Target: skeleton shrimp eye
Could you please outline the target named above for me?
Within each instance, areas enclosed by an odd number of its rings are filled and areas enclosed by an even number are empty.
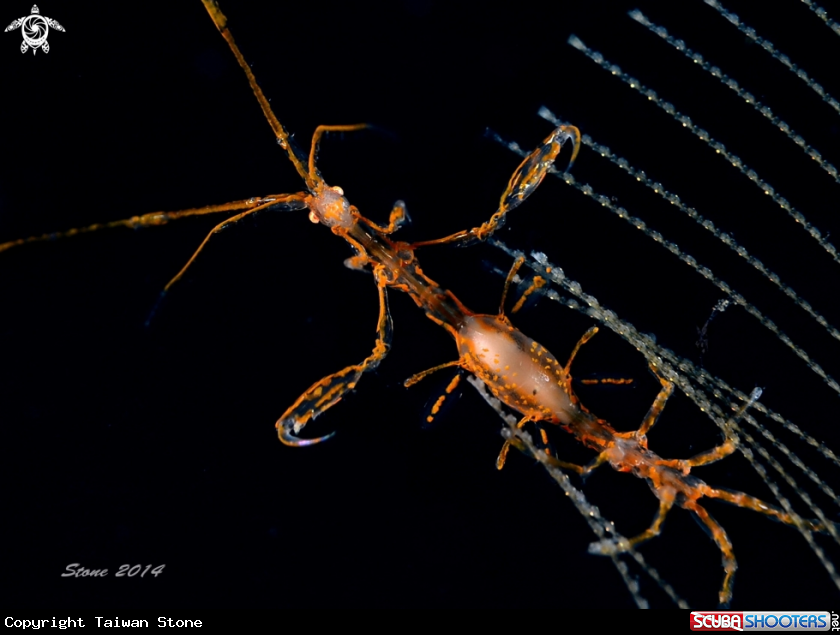
[[[339,226],[345,228],[351,227],[355,222],[352,207],[344,195],[343,189],[337,186],[330,187],[318,187],[308,199],[310,210],[309,219],[314,223],[319,222],[329,227]]]

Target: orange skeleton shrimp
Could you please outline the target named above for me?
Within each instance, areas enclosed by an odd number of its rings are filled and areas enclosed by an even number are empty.
[[[580,148],[580,133],[574,126],[560,125],[515,170],[501,198],[497,212],[483,225],[439,239],[410,244],[392,241],[388,238],[407,218],[403,204],[394,205],[387,228],[379,226],[362,216],[346,199],[341,188],[327,185],[314,164],[320,138],[327,131],[352,131],[365,126],[319,126],[313,137],[307,166],[291,149],[288,134],[275,116],[226,26],[226,19],[213,0],[203,2],[242,67],[272,129],[308,188],[307,193],[283,197],[284,202],[298,201],[308,208],[310,220],[325,225],[349,242],[357,252],[346,264],[355,268],[371,265],[379,295],[378,336],[372,354],[360,363],[325,377],[306,390],[275,424],[281,441],[288,446],[304,446],[322,442],[332,435],[311,439],[297,437],[305,425],[353,390],[364,373],[377,367],[389,350],[392,325],[387,303],[387,287],[406,291],[431,320],[445,328],[457,342],[459,359],[418,374],[406,382],[408,386],[440,368],[457,366],[480,378],[497,398],[523,415],[520,427],[529,422],[558,424],[599,455],[587,468],[560,461],[556,462],[583,475],[606,461],[615,469],[646,479],[661,503],[651,527],[627,542],[603,541],[590,546],[594,553],[620,552],[657,535],[669,510],[676,504],[694,513],[710,533],[721,552],[725,574],[718,600],[726,606],[732,598],[732,581],[737,566],[731,542],[724,530],[697,501],[704,497],[715,498],[766,514],[792,526],[804,521],[744,493],[717,489],[690,475],[691,468],[719,460],[735,452],[736,442],[729,437],[721,445],[686,460],[664,460],[647,448],[647,433],[655,423],[674,386],[660,377],[662,388],[638,431],[620,433],[582,406],[571,388],[570,366],[579,348],[598,331],[592,328],[581,338],[564,367],[545,348],[516,329],[504,314],[505,295],[522,260],[516,262],[508,275],[498,315],[474,314],[452,294],[424,275],[415,259],[414,248],[435,244],[466,243],[487,238],[504,223],[506,214],[524,201],[537,188],[552,166],[565,140],[574,139],[570,167]],[[503,465],[510,440],[502,449],[498,467]],[[819,523],[808,523],[812,530],[821,530]],[[736,414],[736,419],[748,408],[750,401]],[[207,240],[184,267],[188,267]],[[183,275],[183,269],[169,285]]]
[[[289,135],[275,117],[226,27],[226,20],[214,1],[205,0],[205,6],[242,66],[278,140],[306,184],[306,191],[171,213],[157,213],[114,222],[107,226],[151,226],[188,216],[230,211],[239,213],[216,226],[178,274],[165,286],[167,292],[182,276],[214,234],[242,217],[264,209],[309,210],[311,220],[325,225],[352,244],[357,253],[348,263],[355,267],[371,266],[379,295],[378,337],[372,354],[363,361],[324,378],[307,390],[277,422],[278,435],[286,445],[312,445],[328,438],[305,439],[298,436],[305,425],[353,390],[363,374],[375,368],[388,352],[392,328],[387,303],[388,287],[406,291],[431,319],[445,328],[457,341],[459,359],[414,376],[409,382],[417,382],[434,369],[457,366],[481,379],[500,400],[523,415],[520,426],[530,423],[559,425],[599,454],[595,461],[585,468],[553,459],[558,464],[584,475],[607,460],[618,471],[628,471],[646,479],[660,500],[660,510],[651,528],[625,543],[596,543],[601,553],[626,549],[658,534],[667,513],[675,503],[693,512],[710,531],[723,555],[725,576],[720,596],[722,604],[729,601],[735,564],[732,546],[723,530],[697,501],[704,496],[719,499],[766,514],[788,524],[797,524],[797,519],[746,494],[714,489],[689,474],[691,468],[724,458],[735,450],[735,442],[729,439],[715,449],[684,461],[663,460],[647,448],[646,433],[652,428],[674,387],[661,378],[662,389],[639,430],[621,434],[586,410],[572,392],[570,366],[580,346],[596,332],[592,329],[581,339],[564,367],[540,345],[516,329],[504,314],[504,297],[520,263],[516,263],[508,276],[499,315],[473,314],[454,296],[424,275],[415,259],[414,249],[423,246],[485,239],[503,224],[506,215],[533,192],[551,167],[565,140],[574,139],[573,161],[579,148],[579,132],[572,126],[560,126],[515,170],[496,212],[484,225],[440,239],[411,244],[392,241],[389,237],[405,220],[404,206],[396,204],[386,227],[381,227],[362,216],[337,187],[328,186],[314,164],[319,140],[325,132],[358,130],[364,126],[321,126],[314,133],[308,163],[297,156],[289,143]],[[0,250],[22,243],[56,237],[52,235],[0,245]],[[498,465],[503,465],[510,443],[504,444]],[[63,234],[67,235],[102,228],[93,226]]]

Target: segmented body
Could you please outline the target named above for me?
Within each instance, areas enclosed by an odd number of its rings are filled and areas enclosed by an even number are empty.
[[[811,396],[808,391],[796,389],[797,390],[791,390],[791,395],[797,395],[801,398],[800,402],[803,407],[810,407],[812,403]],[[654,311],[652,310],[647,313],[656,317],[662,316],[661,315],[666,312],[659,305],[657,300],[654,300],[648,308],[651,309],[657,309]],[[716,341],[714,340],[715,334],[712,334],[712,350],[720,351],[725,348],[726,344],[719,344],[720,340]],[[152,203],[144,202],[142,205],[145,210],[151,209],[155,209],[155,205],[158,203]],[[58,219],[53,221],[48,221],[45,226],[48,228],[52,225],[57,227],[60,226]],[[629,254],[624,254],[626,258],[621,258],[619,259],[625,262],[629,262],[634,254],[631,253]],[[662,332],[659,325],[654,325],[652,328],[657,331],[661,335]],[[742,379],[742,383],[749,385],[752,380],[751,378],[749,379]],[[587,246],[588,251],[591,251],[597,250],[591,245]],[[471,372],[478,374],[479,370],[476,368],[472,368]],[[330,363],[334,363],[333,360],[325,360],[324,363],[328,365]],[[220,198],[222,199],[214,198],[209,199],[212,200],[228,200],[225,198]],[[570,71],[571,64],[566,66],[566,71]],[[598,233],[599,238],[608,232],[604,232],[602,233]],[[610,249],[609,252],[612,253],[616,253],[615,250]],[[15,230],[13,230],[12,236],[19,235],[15,233]],[[639,253],[646,251],[642,249],[638,249]],[[607,273],[611,278],[614,274],[612,273]],[[304,378],[304,381],[311,381],[311,376],[308,380]],[[463,287],[455,286],[456,289],[460,289]],[[337,315],[341,312],[336,309],[336,313]],[[331,279],[329,284],[333,284],[332,279]],[[171,205],[168,201],[165,205]],[[574,256],[570,256],[570,260],[574,258]],[[775,394],[781,394],[778,390]],[[699,540],[701,541],[705,539],[701,537]],[[780,373],[774,373],[780,375],[783,373],[779,372]],[[634,120],[631,116],[630,121]],[[487,295],[490,295],[490,292],[488,291]],[[591,584],[587,584],[587,586],[591,586]],[[489,319],[495,316],[490,316]],[[215,197],[217,195],[210,195]],[[501,388],[498,385],[497,388]],[[596,408],[597,411],[600,408]],[[575,83],[573,82],[567,82],[570,83]],[[577,117],[575,120],[578,121]],[[540,92],[545,92],[544,90]],[[284,403],[280,405],[285,405]],[[344,180],[341,181],[344,183]],[[557,351],[561,352],[562,355],[562,351]],[[111,197],[112,199],[115,197]],[[545,75],[548,76],[548,74]],[[198,276],[195,277],[198,278]],[[577,569],[580,570],[580,568]],[[615,596],[615,594],[612,595]]]

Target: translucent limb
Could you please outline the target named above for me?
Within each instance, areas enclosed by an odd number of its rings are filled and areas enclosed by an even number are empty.
[[[434,417],[438,414],[445,401],[447,396],[455,390],[459,384],[461,379],[461,373],[457,373],[447,386],[443,394],[439,396],[426,419],[427,423],[431,423],[434,421]]]
[[[671,381],[728,435],[727,426],[731,425],[744,442],[737,447],[773,494],[785,512],[793,518],[797,517],[791,504],[755,454],[764,459],[794,490],[820,522],[820,526],[840,543],[840,534],[835,526],[777,460],[746,431],[724,417],[721,409],[711,398],[722,399],[724,392],[734,396],[781,423],[789,430],[816,448],[834,463],[838,462],[836,455],[822,443],[802,432],[796,425],[770,410],[760,402],[734,389],[722,380],[695,366],[690,360],[677,356],[671,351],[658,345],[651,337],[640,332],[634,326],[600,304],[597,298],[584,292],[579,283],[566,277],[562,269],[549,262],[543,253],[533,253],[534,262],[527,261],[526,265],[580,300],[562,298],[554,291],[546,291],[546,296],[597,320],[628,342],[647,358],[650,363],[655,363],[662,374]],[[748,415],[744,415],[744,420],[757,429],[777,448],[837,502],[837,497],[831,490],[796,454]],[[811,531],[803,522],[795,525],[830,577],[835,586],[840,589],[840,577],[822,547],[815,542]],[[514,258],[522,255],[498,241],[491,241],[493,245]]]
[[[650,368],[660,381],[661,389],[651,407],[645,417],[642,424],[635,434],[640,440],[640,444],[647,448],[646,435],[655,424],[659,417],[674,389],[673,383],[665,379],[658,374],[655,367],[651,365]]]
[[[591,327],[581,337],[575,345],[563,370],[565,377],[565,390],[569,397],[572,403],[577,405],[585,410],[579,400],[572,387],[572,376],[570,371],[572,363],[581,347],[593,337],[599,331],[598,327]]]
[[[547,283],[541,276],[535,276],[532,280],[530,284],[521,295],[519,299],[511,310],[511,313],[516,313],[522,308],[529,297],[543,287]]]
[[[180,280],[213,236],[218,233],[247,216],[274,206],[276,201],[270,201],[249,209],[223,221],[217,225],[210,231],[196,250],[187,262],[182,268],[167,284],[164,288],[161,295],[166,294],[174,284]],[[284,195],[284,200],[279,202],[288,203],[293,202],[305,207],[306,194],[296,194],[294,195]]]
[[[471,376],[466,380],[473,385],[482,397],[499,415],[507,425],[502,429],[502,435],[506,440],[511,439],[513,445],[542,464],[551,477],[555,480],[598,538],[602,540],[611,536],[617,540],[626,540],[617,531],[614,524],[603,517],[598,508],[590,503],[582,492],[574,486],[566,473],[558,467],[556,459],[539,451],[526,431],[518,428],[516,418],[504,411],[500,401],[491,395],[482,381]],[[649,565],[640,553],[631,546],[626,552],[680,608],[689,608],[687,603],[676,592],[659,574],[657,570]],[[647,600],[640,594],[638,582],[631,576],[626,563],[620,559],[620,553],[607,553],[639,608],[650,608]]]
[[[835,339],[840,340],[840,332],[832,325],[789,285],[782,281],[781,277],[753,255],[729,233],[721,230],[714,222],[700,214],[697,210],[683,203],[678,195],[668,190],[659,182],[651,178],[642,170],[635,168],[626,158],[616,155],[609,147],[594,140],[588,135],[582,135],[582,144],[593,149],[599,156],[605,158],[693,220],[739,256],[745,260],[757,271],[806,312]],[[542,107],[539,111],[540,116],[555,125],[562,123],[548,108]],[[733,300],[722,300],[714,311],[723,311]],[[645,233],[656,241],[656,232]],[[815,228],[811,228],[812,232],[819,232]],[[668,242],[661,243],[667,248]]]
[[[591,327],[581,337],[575,345],[564,368],[564,373],[570,377],[570,370],[572,363],[581,347],[591,339],[599,331],[598,327]]]
[[[485,240],[504,224],[507,213],[519,206],[539,185],[547,173],[553,168],[553,164],[565,141],[573,139],[574,146],[567,170],[572,166],[580,148],[580,133],[577,127],[570,125],[560,125],[544,140],[543,144],[526,157],[514,172],[505,191],[502,195],[498,209],[489,220],[478,227],[463,231],[438,239],[413,243],[412,248],[424,246],[457,243],[468,244],[472,242]]]
[[[509,290],[509,288],[519,269],[524,262],[524,257],[521,257],[514,260],[514,262],[506,278],[500,303],[499,315],[501,316],[505,315],[504,308]]]
[[[583,466],[562,460],[552,455],[548,447],[544,447],[540,454],[544,456],[547,463],[553,467],[570,470],[582,476],[586,476],[589,472],[597,466],[594,461],[587,466]],[[513,436],[506,439],[501,450],[496,462],[496,469],[501,471],[506,463],[510,448],[515,447],[527,455],[528,452],[517,437]],[[543,445],[547,446],[549,442],[546,432],[542,427],[538,427]],[[531,420],[526,415],[516,426],[518,430],[522,430],[526,424]]]
[[[685,263],[694,269],[726,294],[731,302],[744,308],[747,312],[760,321],[763,326],[773,332],[777,338],[806,363],[810,370],[820,376],[829,388],[840,394],[840,384],[831,376],[800,346],[795,343],[770,319],[727,283],[716,276],[709,268],[699,264],[693,256],[684,252],[677,244],[667,240],[659,232],[649,229],[644,221],[631,215],[627,210],[611,201],[609,197],[596,192],[590,185],[578,182],[570,173],[555,173],[559,178],[585,195],[593,198],[602,206],[632,225],[663,246]],[[505,143],[499,136],[493,135],[494,139],[519,154],[519,145]],[[546,271],[546,275],[549,280],[553,279],[552,271]]]
[[[394,204],[389,216],[389,223],[385,228],[364,217],[364,222],[381,234],[390,235],[399,229],[411,220],[408,214],[406,206],[402,200],[398,200]]]
[[[512,437],[505,440],[496,461],[496,466],[497,470],[502,470],[507,460],[507,459],[511,445],[515,442],[515,437]],[[522,430],[524,427],[530,420],[530,416],[524,416],[516,425],[516,429]]]
[[[588,135],[583,135],[582,144],[590,147],[599,155],[606,158],[689,216],[743,258],[766,278],[778,286],[782,291],[811,316],[836,339],[840,339],[840,332],[832,326],[789,286],[781,282],[779,276],[765,267],[763,263],[753,256],[730,235],[722,231],[692,208],[684,204],[677,195],[671,193],[659,183],[651,179],[642,171],[631,166],[627,160],[614,154],[609,148],[592,140]],[[639,220],[627,215],[626,210],[612,206],[607,197],[599,197],[601,204],[641,229],[645,234],[671,251],[726,293],[730,293],[731,299],[721,301],[714,310],[721,311],[732,303],[740,304],[743,299],[739,294],[731,294],[728,284],[713,277],[708,269],[699,265],[691,256],[681,253],[678,247],[644,226]],[[834,501],[840,504],[840,498],[818,475],[784,444],[779,441],[766,427],[760,425],[748,414],[744,420],[760,431],[763,436],[782,452],[811,480]],[[759,402],[755,402],[754,408],[779,423],[836,465],[840,465],[840,460],[831,448],[803,431],[799,426]],[[823,378],[832,389],[839,390],[832,378],[824,373],[821,367],[812,363],[809,357],[800,355],[799,349],[772,321],[768,320],[751,305],[742,304],[747,311],[758,319],[788,346],[792,347],[797,354],[808,362],[811,369]],[[689,360],[682,359],[675,363],[686,365],[693,377],[706,387],[723,390],[744,401],[749,398],[742,393],[734,389],[721,379],[711,377],[703,368],[698,368]],[[539,114],[555,125],[562,123],[547,108],[541,108]],[[587,186],[574,185],[585,194],[593,194]],[[518,152],[516,144],[508,144],[509,148]]]
[[[624,378],[604,377],[606,378],[582,379],[578,380],[581,384],[586,385],[610,384],[615,385],[629,385],[635,381],[631,378]]]
[[[0,244],[0,252],[19,246],[32,243],[56,240],[101,230],[122,227],[133,229],[145,227],[160,226],[182,218],[245,210],[253,211],[270,209],[275,210],[297,210],[304,209],[306,205],[302,202],[306,194],[302,192],[294,194],[284,194],[261,197],[256,197],[224,204],[214,205],[171,212],[154,212],[129,218],[102,223],[97,223],[83,227],[10,241]]]
[[[589,544],[589,552],[596,555],[606,555],[616,553],[622,553],[639,544],[658,536],[661,532],[661,527],[667,514],[673,506],[675,500],[675,496],[673,492],[667,490],[663,491],[661,489],[658,493],[660,497],[660,505],[656,516],[650,527],[633,538],[623,538],[619,539],[611,538]]]
[[[691,458],[680,462],[686,471],[694,467],[705,465],[718,461],[730,455],[735,452],[738,446],[738,441],[735,429],[738,423],[744,415],[749,407],[758,399],[762,391],[756,388],[751,395],[749,401],[741,407],[735,415],[726,422],[724,430],[726,437],[724,443],[708,451],[698,454]]]
[[[454,360],[456,361],[447,362],[425,370],[415,374],[404,382],[404,386],[407,388],[414,385],[436,371],[455,366],[460,366],[460,360]]]
[[[313,134],[308,162],[308,175],[310,180],[306,180],[309,185],[310,181],[315,183],[319,182],[323,184],[323,180],[315,164],[321,138],[325,132],[349,132],[361,130],[367,128],[368,124],[353,124],[351,125],[319,125]]]
[[[734,555],[732,544],[723,528],[709,514],[705,509],[695,501],[686,501],[682,506],[692,511],[707,529],[721,552],[724,575],[724,580],[719,595],[719,602],[722,607],[727,607],[732,597],[732,586],[734,574],[737,568],[737,562]]]
[[[746,493],[714,488],[704,484],[702,488],[703,495],[709,498],[716,498],[727,502],[733,505],[758,512],[772,517],[780,522],[794,526],[802,526],[813,531],[828,532],[826,526],[819,522],[802,519],[797,515],[788,513]]]
[[[373,272],[378,291],[380,308],[377,329],[377,338],[372,354],[359,364],[349,366],[316,382],[281,416],[276,424],[279,440],[287,446],[300,447],[321,443],[331,437],[334,432],[318,438],[306,439],[300,438],[298,434],[308,422],[315,418],[337,403],[348,393],[353,390],[364,373],[376,368],[389,351],[393,328],[392,321],[388,307],[386,286],[387,278],[382,267],[378,266]]]
[[[268,101],[258,84],[254,75],[235,42],[233,37],[227,27],[227,19],[220,9],[216,0],[201,0],[214,23],[228,44],[239,65],[244,72],[251,88],[259,103],[265,117],[274,132],[277,142],[284,150],[300,176],[306,183],[309,189],[313,190],[316,184],[310,175],[304,163],[297,155],[291,143],[291,137],[273,113]]]

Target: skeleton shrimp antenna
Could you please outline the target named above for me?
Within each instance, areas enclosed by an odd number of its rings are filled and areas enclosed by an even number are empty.
[[[570,35],[568,43],[583,53],[590,59],[648,99],[652,103],[662,109],[676,121],[691,132],[743,174],[766,194],[811,235],[831,256],[836,262],[840,263],[840,254],[834,245],[827,241],[820,230],[810,224],[802,213],[791,205],[789,201],[778,193],[738,156],[731,152],[720,142],[711,137],[707,131],[695,125],[689,117],[677,111],[673,104],[659,97],[656,92],[644,86],[636,79],[624,72],[621,68],[605,59],[602,54],[589,48],[576,35]]]
[[[780,489],[756,454],[769,464],[794,490],[813,514],[818,517],[838,544],[840,540],[837,528],[776,459],[751,435],[740,426],[735,419],[726,415],[723,409],[738,410],[738,405],[722,401],[722,390],[733,393],[750,407],[767,412],[757,399],[757,390],[748,396],[732,389],[724,382],[695,367],[692,362],[657,344],[651,336],[641,333],[629,322],[623,320],[614,312],[602,306],[598,299],[584,292],[580,284],[566,276],[561,268],[549,262],[544,254],[535,252],[525,265],[575,298],[563,298],[553,288],[544,292],[546,297],[595,319],[617,334],[641,352],[662,377],[673,383],[722,430],[730,430],[744,441],[738,443],[738,449],[769,488],[783,509],[795,519],[796,527],[840,591],[840,577],[833,563],[814,539],[812,531],[794,510],[789,500]],[[764,431],[752,417],[746,416],[750,424],[761,431],[765,438],[801,469],[804,465],[799,457],[777,439]],[[490,243],[513,258],[519,254],[497,239]],[[838,503],[838,497],[814,474],[823,491],[827,491],[834,501]],[[721,400],[722,406],[714,400]]]
[[[306,192],[291,193],[252,198],[219,205],[214,205],[171,212],[160,211],[133,217],[45,234],[0,243],[0,252],[31,243],[61,239],[92,232],[119,227],[135,228],[160,226],[175,220],[189,217],[223,213],[238,212],[215,226],[182,268],[165,286],[157,303],[151,312],[150,319],[155,313],[161,301],[174,284],[180,280],[213,236],[245,217],[265,210],[288,211],[306,209]],[[274,115],[267,100],[227,27],[227,20],[214,0],[203,0],[204,5],[220,32],[227,42],[242,69],[248,78],[249,84],[275,134],[278,144],[282,147],[311,192],[324,182],[314,165],[314,154],[317,149],[317,142],[312,145],[308,162],[297,155],[288,133]],[[346,129],[356,129],[361,126],[347,126]]]
[[[222,213],[241,212],[216,225],[184,267],[165,287],[161,297],[180,279],[204,247],[212,235],[224,229],[246,216],[268,209],[288,211],[304,209],[304,192],[297,193],[256,197],[219,205],[214,205],[171,212],[160,211],[118,220],[23,238],[0,243],[0,252],[27,244],[61,239],[101,230],[122,227],[133,229],[158,226],[183,218]],[[297,155],[288,133],[273,113],[265,96],[227,27],[227,20],[214,0],[203,0],[204,5],[218,29],[227,42],[237,60],[247,77],[250,85],[276,137],[278,143],[284,150],[299,174],[311,191],[321,179],[314,165],[308,168],[306,162]]]
[[[227,19],[220,9],[216,0],[201,0],[213,21],[229,46],[241,68],[245,72],[250,86],[259,103],[265,117],[274,132],[277,142],[284,150],[300,176],[306,183],[310,190],[314,189],[317,180],[315,174],[311,174],[304,162],[297,156],[291,143],[290,135],[275,116],[266,97],[258,84],[254,75],[244,57],[237,46],[231,33],[227,27]]]
[[[740,86],[736,80],[727,75],[718,67],[711,64],[700,54],[687,47],[685,42],[670,35],[666,29],[653,23],[640,11],[636,9],[627,13],[630,17],[682,53],[702,69],[716,78],[767,119],[786,136],[798,146],[826,172],[835,182],[840,183],[840,173],[834,165],[822,157],[821,153],[808,144],[804,138],[798,134],[783,120],[776,115],[769,106],[757,100],[755,96]]]
[[[728,11],[716,0],[704,0],[706,4],[712,7],[747,37],[763,48],[775,59],[784,65],[837,112],[840,114],[840,103],[824,90],[822,86],[811,78],[804,70],[791,61],[789,57],[778,51],[770,41],[757,35],[754,29],[743,24],[737,15]],[[840,35],[840,26],[832,20],[828,19],[825,11],[807,0],[801,0],[806,4],[837,34]]]

